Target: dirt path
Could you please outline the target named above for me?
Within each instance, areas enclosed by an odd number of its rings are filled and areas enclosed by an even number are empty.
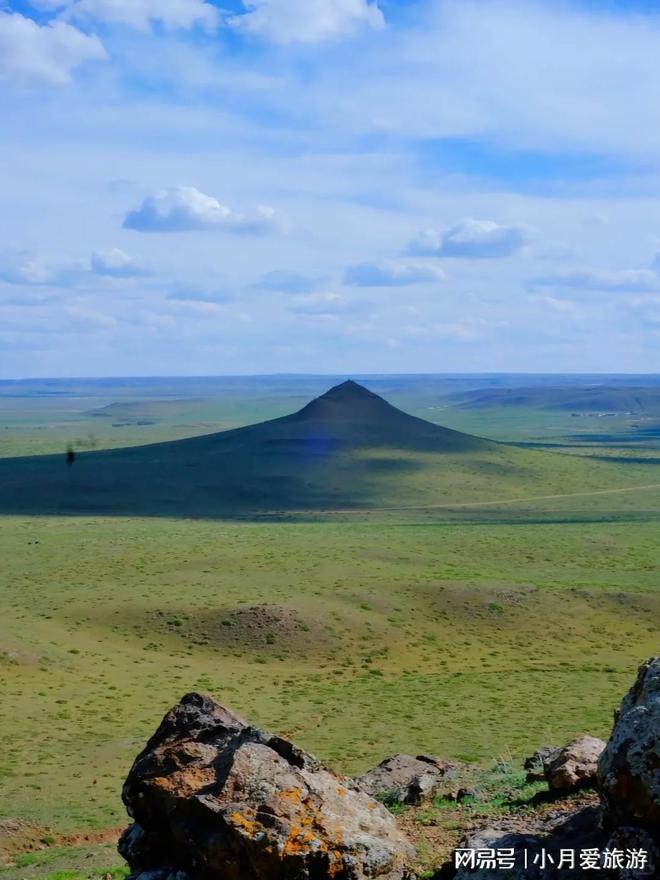
[[[532,496],[486,501],[465,502],[387,507],[373,507],[334,509],[329,508],[321,509],[321,513],[336,513],[357,514],[375,512],[420,511],[424,510],[445,509],[480,508],[490,506],[499,506],[540,501],[568,498],[590,497],[613,494],[617,494],[656,489],[660,489],[660,483],[611,489],[595,490],[585,492],[563,493],[538,496]]]

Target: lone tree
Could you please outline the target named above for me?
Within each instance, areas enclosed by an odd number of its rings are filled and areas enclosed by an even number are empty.
[[[66,462],[69,467],[75,462],[76,455],[72,445],[68,445],[66,455]]]

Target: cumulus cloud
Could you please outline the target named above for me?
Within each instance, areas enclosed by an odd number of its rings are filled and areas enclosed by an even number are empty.
[[[122,25],[147,32],[155,23],[169,30],[186,29],[200,26],[210,31],[216,28],[220,22],[220,15],[216,8],[203,0],[33,0],[32,5],[40,9],[57,12],[60,18],[66,20],[74,20],[86,23],[93,22]]]
[[[362,28],[381,29],[385,27],[385,20],[376,0],[243,0],[244,13],[230,16],[227,20],[229,25],[248,34],[254,35],[278,44],[300,43],[313,44],[350,37]]]
[[[114,248],[108,251],[93,253],[90,259],[90,269],[93,274],[117,278],[127,278],[136,277],[147,274],[146,270],[137,260],[118,248]]]
[[[218,228],[237,233],[262,234],[273,230],[277,223],[274,209],[269,206],[259,206],[253,216],[248,216],[234,212],[214,198],[201,192],[194,187],[181,186],[162,190],[152,196],[145,198],[140,206],[126,215],[122,228],[146,232],[178,232]]]
[[[132,278],[148,274],[147,270],[135,259],[118,248],[107,251],[93,253],[88,261],[80,260],[66,262],[50,260],[40,255],[22,252],[0,256],[0,280],[12,285],[36,286],[73,287],[95,276],[111,278]]]
[[[11,82],[21,85],[32,86],[36,85],[61,86],[70,84],[74,69],[88,62],[105,60],[107,56],[104,47],[96,36],[85,34],[64,21],[56,21],[41,26],[31,19],[20,14],[0,10],[0,82]]]
[[[419,263],[387,261],[375,263],[363,263],[349,266],[344,275],[344,283],[351,286],[368,287],[376,286],[393,287],[437,282],[445,279],[445,273],[439,268]]]
[[[409,244],[409,252],[413,254],[427,256],[457,257],[479,259],[508,257],[518,253],[524,246],[526,239],[525,229],[520,226],[504,226],[492,221],[468,218],[442,233],[432,229],[422,230]]]
[[[635,269],[612,271],[602,270],[585,269],[579,270],[553,273],[531,279],[528,284],[532,288],[564,288],[578,290],[613,292],[639,292],[660,290],[660,278],[657,272],[647,269]]]

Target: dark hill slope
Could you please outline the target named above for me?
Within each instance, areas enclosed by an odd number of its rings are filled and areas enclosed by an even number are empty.
[[[388,403],[381,397],[352,381],[348,381],[332,388],[297,412],[275,420],[203,438],[196,442],[238,441],[241,445],[299,450],[312,455],[323,455],[330,451],[364,448],[381,448],[415,450],[437,452],[464,452],[493,446],[492,442],[436,425],[405,413]]]
[[[406,414],[354,382],[339,385],[290,416],[221,433],[154,445],[79,454],[71,467],[66,465],[64,455],[0,460],[0,513],[227,517],[269,511],[398,506],[486,501],[565,491],[568,484],[585,490],[612,486],[613,468],[563,456],[520,450],[441,427]]]

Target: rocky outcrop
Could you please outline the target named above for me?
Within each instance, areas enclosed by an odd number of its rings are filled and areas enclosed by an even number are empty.
[[[333,774],[310,755],[284,739],[253,727],[208,697],[189,693],[167,715],[134,764],[123,787],[123,800],[135,823],[121,837],[120,851],[130,865],[134,877],[146,880],[347,880],[402,880],[409,876],[406,867],[413,854],[409,843],[388,811],[349,780]]]
[[[599,780],[608,824],[613,827],[624,825],[646,829],[660,844],[660,657],[654,657],[640,667],[635,683],[624,699],[616,715],[613,731],[599,762]]]
[[[375,768],[358,777],[355,781],[361,789],[386,804],[400,804],[419,805],[432,799],[445,787],[448,780],[455,776],[458,765],[425,756],[412,757],[404,754],[400,754],[386,759]]]
[[[549,786],[550,790],[556,793],[568,793],[586,787],[595,787],[597,783],[598,761],[606,745],[604,741],[591,736],[584,736],[572,741],[553,755],[549,756],[543,764],[544,774]]]

